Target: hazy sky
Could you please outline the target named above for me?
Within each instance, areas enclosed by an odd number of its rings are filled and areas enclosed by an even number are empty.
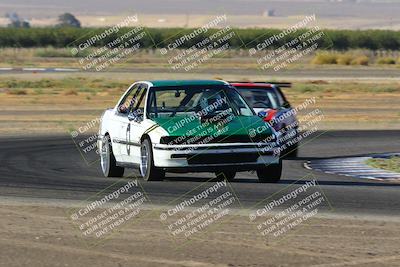
[[[0,14],[14,11],[26,17],[51,17],[66,11],[73,12],[77,14],[111,15],[134,11],[145,14],[206,14],[221,13],[221,10],[228,14],[259,15],[266,10],[270,9],[274,9],[279,16],[285,16],[316,13],[320,16],[346,16],[367,17],[371,16],[384,18],[397,17],[400,12],[400,0],[395,3],[382,3],[388,0],[377,0],[370,3],[366,0],[361,3],[331,3],[326,0],[277,0],[273,1],[267,0],[158,0],[48,0],[0,0]]]

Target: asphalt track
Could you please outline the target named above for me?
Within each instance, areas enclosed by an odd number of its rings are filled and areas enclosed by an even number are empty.
[[[277,184],[259,184],[255,175],[248,172],[240,173],[231,185],[244,208],[252,208],[258,202],[289,186],[298,181],[294,186],[300,186],[310,179],[310,174],[317,179],[320,186],[333,208],[325,207],[325,211],[334,214],[342,214],[388,216],[398,216],[400,212],[400,184],[360,179],[329,174],[305,169],[303,165],[307,160],[342,156],[349,156],[400,151],[400,131],[333,131],[323,133],[319,132],[304,142],[300,149],[299,159],[291,160],[285,160],[282,181]],[[87,165],[69,136],[42,136],[38,137],[0,138],[0,197],[10,197],[37,198],[42,200],[85,200],[102,190],[110,186],[107,190],[111,190],[128,181],[101,177],[99,164]],[[168,174],[166,180],[162,182],[141,182],[151,202],[158,205],[164,205],[178,198],[209,179],[214,175],[201,173],[199,174]]]

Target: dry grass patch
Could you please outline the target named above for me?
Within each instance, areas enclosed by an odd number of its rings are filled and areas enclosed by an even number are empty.
[[[69,89],[63,92],[63,94],[67,96],[71,96],[76,95],[74,96],[78,95],[78,92],[74,89]]]
[[[6,92],[7,94],[12,95],[26,95],[28,94],[27,90],[21,89],[7,89]]]
[[[400,173],[400,157],[398,156],[394,156],[386,159],[384,158],[373,158],[366,161],[367,164],[375,168],[387,170],[391,171],[398,172]]]

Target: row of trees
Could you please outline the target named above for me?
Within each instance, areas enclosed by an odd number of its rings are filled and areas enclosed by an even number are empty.
[[[0,28],[0,47],[45,47],[49,46],[58,47],[63,47],[74,46],[95,35],[100,34],[106,30],[105,28],[87,28],[57,27],[55,28],[30,28],[26,29]],[[319,40],[320,47],[338,50],[355,49],[359,48],[364,49],[378,50],[382,49],[387,50],[399,50],[400,46],[400,32],[387,30],[324,30],[325,36]],[[165,29],[153,28],[146,28],[148,35],[141,39],[141,45],[146,48],[165,47],[171,42],[186,34],[191,33],[194,29],[174,28]],[[266,38],[280,33],[280,30],[274,29],[233,29],[235,36],[229,40],[230,46],[234,48],[249,48],[254,46]],[[95,46],[103,46],[130,31],[130,28],[124,28],[115,33],[111,34],[95,43]],[[218,30],[214,29],[206,32],[184,43],[180,48],[186,48],[190,47],[209,36]],[[292,39],[307,30],[303,30],[287,36],[279,41],[274,43],[273,47],[279,47]]]
[[[64,13],[58,17],[58,23],[55,27],[74,27],[78,28],[82,27],[80,22],[75,16],[70,13]],[[13,12],[14,13],[7,13],[6,16],[10,21],[10,22],[7,27],[14,28],[30,28],[30,22],[27,20],[20,17],[17,13]]]

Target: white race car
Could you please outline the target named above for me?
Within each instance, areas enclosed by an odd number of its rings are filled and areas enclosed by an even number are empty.
[[[278,154],[274,153],[279,144],[274,130],[256,115],[236,89],[224,81],[212,80],[192,80],[188,81],[178,80],[176,81],[142,81],[132,84],[123,95],[114,108],[106,110],[102,117],[99,133],[98,143],[101,159],[101,167],[105,177],[122,177],[124,173],[124,168],[139,168],[141,174],[145,180],[162,180],[165,176],[165,172],[215,172],[217,177],[233,180],[237,171],[256,170],[260,182],[278,182],[281,176],[282,164]]]

